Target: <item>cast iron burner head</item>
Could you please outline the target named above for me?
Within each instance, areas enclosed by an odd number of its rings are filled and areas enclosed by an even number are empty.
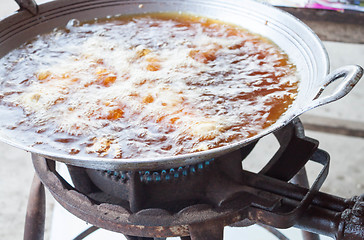
[[[123,171],[107,171],[86,169],[87,174],[94,186],[92,188],[101,190],[104,193],[108,194],[108,198],[112,197],[114,203],[121,204],[128,200],[131,190],[130,188],[135,188],[137,183],[139,191],[137,198],[134,199],[142,209],[156,207],[171,211],[178,211],[189,205],[201,203],[207,203],[211,202],[206,197],[205,189],[207,185],[203,182],[209,182],[209,178],[215,178],[214,174],[218,174],[213,159],[201,163],[175,168],[165,170],[129,172]],[[135,209],[126,205],[123,205],[134,212],[140,210],[139,208]],[[133,176],[137,176],[134,184],[133,182]]]
[[[297,119],[274,134],[281,145],[277,152],[262,170],[256,174],[242,169],[242,162],[254,147],[255,143],[229,154],[196,165],[182,166],[177,168],[148,171],[107,171],[82,168],[67,165],[75,187],[71,187],[56,171],[54,162],[33,154],[33,162],[38,175],[59,203],[73,214],[95,226],[124,234],[128,236],[154,237],[158,238],[180,236],[184,239],[201,240],[223,239],[223,228],[228,225],[245,226],[254,223],[260,223],[278,228],[286,228],[294,226],[313,232],[341,239],[363,239],[364,235],[363,204],[363,197],[355,197],[348,200],[318,192],[328,173],[329,154],[317,148],[318,141],[305,137],[301,122]],[[303,179],[308,180],[303,166],[309,161],[313,161],[322,165],[322,169],[310,190]]]

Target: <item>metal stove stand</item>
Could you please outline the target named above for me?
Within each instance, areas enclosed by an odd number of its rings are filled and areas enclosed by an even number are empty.
[[[345,199],[320,192],[318,191],[327,176],[329,164],[329,154],[317,148],[319,142],[304,136],[302,124],[297,119],[274,134],[281,145],[277,152],[263,169],[257,174],[242,169],[242,160],[254,149],[255,143],[232,153],[204,163],[200,171],[193,166],[182,166],[177,169],[178,177],[174,174],[172,178],[166,179],[167,170],[155,171],[159,174],[152,173],[153,178],[149,178],[151,172],[111,172],[68,166],[75,188],[66,182],[56,170],[55,162],[33,154],[33,161],[36,172],[28,207],[24,240],[43,239],[45,211],[44,185],[48,189],[57,201],[71,213],[94,226],[86,232],[82,233],[75,239],[82,239],[99,227],[124,234],[129,240],[145,239],[164,239],[168,237],[179,237],[183,240],[222,240],[224,226],[244,227],[256,223],[275,228],[288,228],[293,226],[304,230],[304,240],[320,239],[317,234],[322,234],[337,239],[351,240],[364,238],[364,196]],[[309,160],[318,163],[323,167],[310,189],[308,186],[307,177],[304,166]],[[184,169],[191,172],[184,174]],[[174,168],[172,173],[177,173]]]

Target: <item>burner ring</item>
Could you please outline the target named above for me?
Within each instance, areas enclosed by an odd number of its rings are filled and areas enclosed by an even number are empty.
[[[186,177],[203,171],[212,165],[215,159],[211,159],[204,162],[192,165],[183,166],[176,168],[172,168],[168,170],[148,171],[139,171],[140,181],[144,183],[159,182],[166,181],[170,181],[179,179],[182,177]]]
[[[167,182],[180,179],[186,177],[200,173],[212,166],[215,159],[213,158],[204,162],[192,165],[183,166],[176,168],[165,169],[161,170],[147,171],[138,171],[139,176],[141,182],[146,183],[152,183]],[[127,171],[120,171],[102,170],[98,170],[101,174],[115,181],[119,181],[122,183],[127,183],[128,179],[129,181],[131,172]]]

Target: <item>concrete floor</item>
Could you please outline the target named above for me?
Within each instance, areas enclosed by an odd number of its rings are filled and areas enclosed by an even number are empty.
[[[0,240],[7,240],[22,239],[24,222],[28,196],[31,183],[34,172],[29,153],[16,149],[5,144],[0,143],[0,161],[1,165],[0,172]],[[331,157],[331,162],[330,173],[322,189],[322,191],[344,197],[349,197],[364,193],[364,139],[310,131],[306,131],[306,135],[320,141],[320,147],[330,153]],[[364,122],[364,79],[363,79],[350,94],[337,102],[331,104],[309,112],[311,114]],[[325,45],[329,53],[332,69],[348,64],[356,64],[364,66],[364,45],[348,44],[325,42]],[[254,170],[263,164],[255,159],[265,159],[270,151],[263,146],[261,150],[256,150],[246,164],[246,168]],[[11,0],[1,0],[0,5],[0,16],[6,16],[16,9],[16,4]],[[49,231],[51,224],[52,209],[54,201],[47,192],[47,205],[46,240],[49,235]],[[264,142],[269,146],[275,143],[269,136]],[[308,171],[312,179],[316,169],[314,167]]]

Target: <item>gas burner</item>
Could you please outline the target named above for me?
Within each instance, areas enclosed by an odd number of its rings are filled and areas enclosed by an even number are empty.
[[[138,171],[139,176],[141,182],[146,183],[156,183],[166,181],[173,181],[193,175],[198,174],[203,171],[209,168],[213,163],[214,159],[210,159],[201,163],[195,164],[193,165],[183,166],[176,168],[165,169],[156,171],[157,170],[149,171]],[[98,170],[96,171],[108,178],[112,179],[112,181],[117,181],[122,183],[126,183],[130,178],[131,173],[133,172],[123,171]]]
[[[327,176],[329,161],[329,154],[317,148],[318,141],[305,137],[301,122],[297,119],[274,134],[280,145],[275,155],[259,173],[253,173],[242,169],[242,162],[254,147],[254,143],[232,153],[196,165],[182,166],[177,168],[148,171],[106,171],[67,166],[75,188],[66,182],[56,171],[54,162],[38,155],[33,154],[33,163],[39,177],[55,198],[63,207],[81,219],[97,227],[93,229],[102,228],[124,234],[129,240],[174,237],[180,237],[184,240],[222,240],[224,226],[244,227],[257,223],[276,228],[288,228],[293,226],[307,231],[347,240],[364,238],[364,201],[363,196],[350,199],[344,199],[326,194],[318,191]],[[323,167],[309,190],[306,183],[307,178],[304,166],[309,160],[318,163]]]
[[[205,170],[211,166],[214,160],[215,159],[211,159],[204,162],[192,165],[177,167],[179,168],[171,168],[167,170],[151,171],[139,171],[140,180],[145,183],[157,182],[166,181],[170,181],[177,180],[184,177],[192,176],[201,172]]]

